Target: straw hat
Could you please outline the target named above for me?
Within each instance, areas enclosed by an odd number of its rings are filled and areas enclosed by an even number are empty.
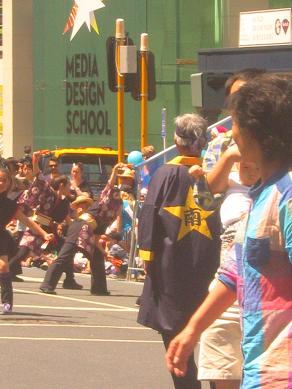
[[[77,196],[77,198],[71,203],[71,207],[74,209],[78,208],[78,206],[82,203],[87,203],[89,207],[90,206],[93,204],[93,199],[88,196],[84,195],[79,195],[81,196]]]
[[[134,170],[127,168],[121,173],[117,175],[119,176],[117,177],[121,177],[130,178],[134,179],[135,174]]]

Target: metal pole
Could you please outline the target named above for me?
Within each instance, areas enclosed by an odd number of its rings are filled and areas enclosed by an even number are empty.
[[[166,135],[167,131],[166,124],[166,108],[163,108],[161,112],[161,134],[163,142],[163,150],[167,149],[166,148]],[[165,157],[164,155],[164,162],[166,162]]]
[[[124,20],[122,19],[116,19],[116,32],[115,36],[116,42],[116,53],[115,57],[116,59],[117,81],[117,125],[118,147],[118,162],[124,162],[124,76],[120,72],[120,47],[125,43]]]
[[[148,34],[144,32],[141,36],[140,46],[141,70],[141,149],[147,145],[148,131],[148,53],[149,49],[148,42]]]

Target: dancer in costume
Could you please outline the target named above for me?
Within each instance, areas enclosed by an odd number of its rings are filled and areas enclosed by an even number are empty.
[[[40,236],[45,241],[50,241],[53,239],[53,235],[46,232],[41,227],[26,216],[20,209],[16,202],[7,197],[7,193],[11,184],[11,177],[9,171],[4,168],[0,168],[0,274],[1,296],[3,307],[2,313],[7,314],[12,312],[13,302],[13,292],[11,274],[9,271],[8,259],[16,250],[16,244],[9,232],[6,230],[6,226],[14,217],[31,229],[35,234]]]

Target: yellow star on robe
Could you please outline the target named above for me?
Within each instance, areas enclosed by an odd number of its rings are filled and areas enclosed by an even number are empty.
[[[206,220],[214,211],[206,211],[199,207],[195,202],[193,196],[193,190],[190,186],[188,193],[185,205],[181,206],[174,206],[164,207],[163,209],[181,220],[181,224],[177,240],[180,240],[189,233],[193,231],[196,231],[206,236],[207,238],[212,239],[212,236],[208,227]]]

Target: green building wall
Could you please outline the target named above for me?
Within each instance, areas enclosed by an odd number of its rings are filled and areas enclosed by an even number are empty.
[[[85,24],[81,28],[72,41],[70,41],[71,30],[63,34],[64,27],[70,14],[74,0],[34,0],[33,8],[34,96],[34,148],[49,148],[69,146],[106,146],[117,147],[117,113],[116,94],[109,90],[107,78],[106,41],[109,36],[114,36],[116,18],[125,19],[125,28],[135,45],[139,48],[141,32],[149,33],[150,50],[155,54],[156,99],[148,103],[149,112],[148,143],[156,146],[158,151],[162,148],[161,129],[161,111],[164,106],[167,110],[168,145],[172,144],[173,119],[176,115],[195,110],[191,105],[190,75],[197,71],[197,51],[201,48],[222,47],[223,28],[229,23],[224,19],[228,13],[228,7],[232,7],[232,0],[104,0],[105,7],[94,12],[99,29],[99,36],[93,31],[89,32]],[[128,151],[140,148],[140,103],[133,100],[130,94],[125,93],[125,147]],[[66,97],[66,90],[83,85],[86,81],[96,83],[100,94],[95,103],[74,102]],[[74,132],[68,123],[68,112],[80,111],[84,114],[92,112],[98,117],[97,129],[93,129],[93,115],[89,121],[91,132]],[[95,72],[80,77],[76,74],[66,74],[66,62],[70,63],[81,55],[96,60],[97,68]],[[272,0],[265,2],[269,8],[291,7],[291,1],[283,0]],[[263,0],[251,3],[256,10],[256,4],[263,5]]]
[[[220,12],[221,2],[210,0],[122,0],[104,0],[105,7],[94,12],[99,29],[99,35],[94,31],[89,32],[85,24],[81,28],[72,41],[70,41],[71,30],[62,34],[73,4],[73,0],[56,0],[44,1],[34,0],[33,49],[34,53],[34,148],[51,148],[69,146],[106,146],[117,147],[117,117],[116,94],[109,90],[107,78],[106,43],[107,38],[115,34],[115,20],[122,17],[125,21],[125,28],[139,49],[140,33],[148,32],[150,49],[155,55],[156,98],[149,103],[149,122],[148,143],[156,145],[158,151],[162,148],[161,129],[161,110],[164,106],[167,110],[168,145],[172,143],[173,119],[178,114],[195,110],[191,107],[190,75],[197,70],[196,53],[199,48],[220,46]],[[133,100],[130,94],[125,93],[125,149],[131,150],[140,148],[140,103]],[[75,87],[80,88],[80,83],[88,81],[96,83],[104,93],[92,104],[80,101],[75,105],[66,94],[66,89]],[[85,112],[95,112],[98,117],[98,129],[93,131],[93,113],[90,125],[91,132],[84,133],[84,125],[82,133],[70,129],[70,120],[67,119],[68,111],[72,114],[75,110]],[[93,75],[89,73],[81,77],[71,73],[66,75],[66,62],[70,63],[79,55],[96,60],[97,68]]]

